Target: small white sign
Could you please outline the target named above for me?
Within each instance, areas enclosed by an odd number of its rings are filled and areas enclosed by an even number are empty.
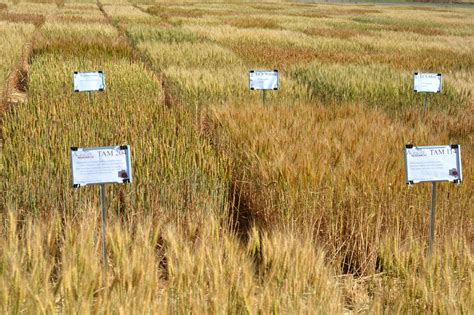
[[[251,90],[278,90],[279,81],[278,74],[278,70],[264,71],[254,70],[249,71],[249,86]]]
[[[424,182],[428,182],[447,181],[459,183],[462,181],[461,154],[461,150],[460,145],[426,146],[420,147],[416,147],[412,145],[407,145],[405,149],[406,177],[408,185],[409,184]]]
[[[71,153],[72,185],[76,187],[93,184],[120,183],[130,183],[132,180],[132,172],[130,156],[130,146],[125,146],[100,147],[94,148],[79,148],[71,147]]]
[[[83,92],[100,91],[104,91],[105,85],[104,75],[102,71],[98,71],[96,72],[74,72],[73,78],[74,86],[74,92]]]
[[[414,73],[414,92],[421,92],[440,93],[442,90],[442,74],[438,73]]]

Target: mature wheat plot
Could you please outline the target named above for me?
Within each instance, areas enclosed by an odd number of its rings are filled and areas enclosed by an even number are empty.
[[[67,312],[212,313],[267,313],[418,312],[465,313],[474,309],[473,214],[473,158],[474,14],[472,9],[394,6],[318,5],[287,3],[209,3],[157,4],[153,1],[134,3],[79,1],[32,3],[0,4],[1,51],[0,82],[3,92],[2,132],[2,202],[0,242],[0,308],[7,313]],[[135,178],[133,185],[109,188],[108,268],[101,265],[97,186],[73,190],[70,186],[69,146],[87,147],[130,144]],[[464,183],[459,186],[439,184],[435,255],[431,261],[425,260],[429,205],[429,185],[406,188],[402,147],[407,143],[422,145],[458,143],[462,145]],[[421,112],[423,96],[412,92],[412,75],[414,71],[442,72],[445,78],[442,94],[429,96],[429,111]],[[252,69],[279,69],[281,91],[270,92],[266,107],[261,105],[259,93],[248,90],[248,71]],[[72,92],[72,72],[104,70],[107,91],[94,94],[91,104],[85,95]],[[31,42],[25,101],[13,105],[10,86],[20,82],[14,76],[25,43]]]

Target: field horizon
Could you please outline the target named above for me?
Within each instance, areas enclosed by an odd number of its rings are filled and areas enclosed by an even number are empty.
[[[468,314],[474,310],[474,217],[473,206],[474,76],[474,9],[437,2],[381,4],[227,1],[75,0],[0,0],[1,170],[3,174],[0,215],[0,310],[4,313],[198,313],[263,314],[416,313]],[[131,184],[106,185],[106,261],[102,257],[102,231],[99,186],[71,187],[70,147],[83,148],[130,145],[133,179]],[[463,183],[437,183],[434,253],[427,255],[432,186],[428,183],[406,185],[404,151],[405,145],[461,145]],[[105,91],[90,94],[73,92],[73,72],[104,71]],[[279,70],[279,90],[262,93],[249,89],[249,70]],[[413,73],[443,73],[442,92],[427,95],[413,92]]]

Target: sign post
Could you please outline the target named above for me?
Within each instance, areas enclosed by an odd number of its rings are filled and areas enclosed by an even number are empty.
[[[102,231],[102,248],[104,265],[107,266],[106,244],[106,209],[105,184],[101,184],[100,187],[101,210]]]
[[[414,75],[413,88],[415,93],[424,93],[424,111],[427,112],[428,100],[428,93],[441,93],[442,89],[442,73],[421,73],[415,72]]]
[[[262,90],[262,102],[265,106],[266,98],[266,90],[278,90],[279,86],[279,81],[278,70],[269,70],[265,71],[257,70],[251,70],[249,73],[249,86],[250,90]]]
[[[428,243],[429,247],[427,255],[431,258],[434,244],[435,230],[436,194],[436,188],[437,182],[447,181],[459,184],[462,180],[461,151],[460,145],[455,144],[451,145],[435,146],[429,146],[417,147],[411,144],[406,144],[405,149],[406,179],[407,184],[412,185],[417,183],[428,182],[432,182],[432,198],[430,215],[429,236]]]
[[[432,199],[430,215],[429,236],[429,257],[433,256],[432,255],[432,250],[434,241],[435,229],[436,199],[436,181],[432,181]]]
[[[119,184],[131,183],[132,179],[132,171],[130,155],[130,146],[127,145],[123,146],[100,147],[92,148],[83,148],[71,147],[70,152],[72,180],[72,187],[77,188],[87,185],[100,185],[100,195],[102,228],[102,244],[103,260],[104,266],[107,266],[106,245],[106,195],[105,184],[110,184],[114,183]]]
[[[103,71],[91,72],[79,72],[75,71],[73,75],[73,88],[74,92],[88,92],[88,99],[90,104],[92,101],[92,91],[105,91],[105,82],[104,75]]]

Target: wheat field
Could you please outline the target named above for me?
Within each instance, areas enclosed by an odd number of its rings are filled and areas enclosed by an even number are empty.
[[[398,5],[236,1],[205,1],[113,0],[0,0],[1,171],[0,246],[0,312],[7,314],[79,313],[160,314],[268,314],[415,313],[468,314],[474,311],[474,186],[472,181],[474,150],[474,8],[468,6],[402,3]],[[94,147],[127,144],[131,146],[134,181],[130,185],[107,185],[107,265],[102,258],[99,190],[96,185],[72,189],[69,147]],[[432,257],[426,256],[431,192],[429,183],[406,186],[403,150],[406,143],[421,145],[461,144],[464,180],[460,185],[438,184],[435,245]],[[91,97],[72,90],[72,72],[104,70],[107,89]],[[267,92],[264,105],[260,93],[248,89],[248,72],[252,69],[279,69],[280,90]],[[428,96],[428,109],[423,109],[423,95],[413,92],[413,72],[443,72],[443,93]]]

